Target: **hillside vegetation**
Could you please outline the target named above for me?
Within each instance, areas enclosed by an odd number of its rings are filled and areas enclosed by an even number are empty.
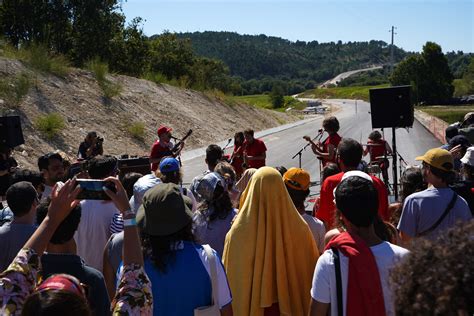
[[[260,130],[297,120],[295,116],[259,108],[235,101],[229,105],[211,93],[205,94],[200,92],[121,75],[103,74],[99,76],[92,71],[73,68],[67,68],[67,73],[62,77],[34,68],[29,62],[0,57],[0,78],[9,84],[0,85],[0,115],[20,115],[26,144],[17,148],[22,153],[15,155],[22,166],[36,169],[37,158],[43,154],[56,149],[62,150],[72,157],[76,155],[78,146],[88,131],[94,130],[105,139],[104,150],[106,154],[149,155],[149,149],[156,138],[157,127],[161,124],[172,126],[175,137],[182,137],[188,129],[193,129],[194,133],[187,141],[185,150],[203,146],[233,136],[234,132],[250,127]],[[99,79],[102,75],[107,84],[119,87],[119,93],[111,98],[105,98]]]
[[[244,94],[256,94],[271,90],[274,80],[279,81],[287,87],[287,93],[291,94],[314,88],[316,84],[331,78],[340,73],[345,71],[363,68],[375,64],[379,65],[388,63],[390,56],[389,45],[383,41],[357,42],[342,43],[341,41],[326,43],[297,41],[293,42],[281,38],[262,35],[241,35],[229,32],[197,32],[193,33],[178,33],[179,38],[190,39],[194,51],[197,55],[221,60],[229,67],[231,75],[239,77]],[[401,49],[395,47],[394,51],[395,61],[400,61],[408,54]]]

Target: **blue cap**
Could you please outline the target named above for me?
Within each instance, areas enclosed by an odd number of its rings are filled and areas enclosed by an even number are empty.
[[[160,162],[159,167],[160,172],[165,173],[177,171],[180,169],[179,162],[178,160],[174,158],[168,157],[169,158],[165,158]]]

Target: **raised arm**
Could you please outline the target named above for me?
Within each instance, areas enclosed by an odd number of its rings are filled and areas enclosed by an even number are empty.
[[[123,265],[123,268],[120,274],[118,287],[112,305],[113,315],[121,315],[124,313],[128,313],[140,315],[151,315],[153,303],[151,288],[151,283],[143,267],[144,263],[138,231],[136,226],[135,215],[131,210],[126,192],[119,180],[113,177],[109,177],[104,180],[115,183],[116,193],[104,188],[104,190],[111,199],[122,214],[124,221]]]

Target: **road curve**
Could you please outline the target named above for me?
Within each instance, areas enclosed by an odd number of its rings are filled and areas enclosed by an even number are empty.
[[[326,87],[329,85],[333,85],[337,86],[340,81],[353,75],[357,73],[363,72],[370,71],[383,68],[383,66],[374,66],[372,67],[349,71],[339,74],[335,77],[331,79],[326,81],[318,87]]]

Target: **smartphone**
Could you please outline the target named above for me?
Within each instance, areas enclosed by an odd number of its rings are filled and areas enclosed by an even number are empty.
[[[116,189],[114,183],[110,181],[90,179],[77,179],[76,182],[82,189],[80,193],[78,194],[77,199],[82,200],[110,200],[109,196],[104,192],[103,187],[107,188],[116,193]]]

